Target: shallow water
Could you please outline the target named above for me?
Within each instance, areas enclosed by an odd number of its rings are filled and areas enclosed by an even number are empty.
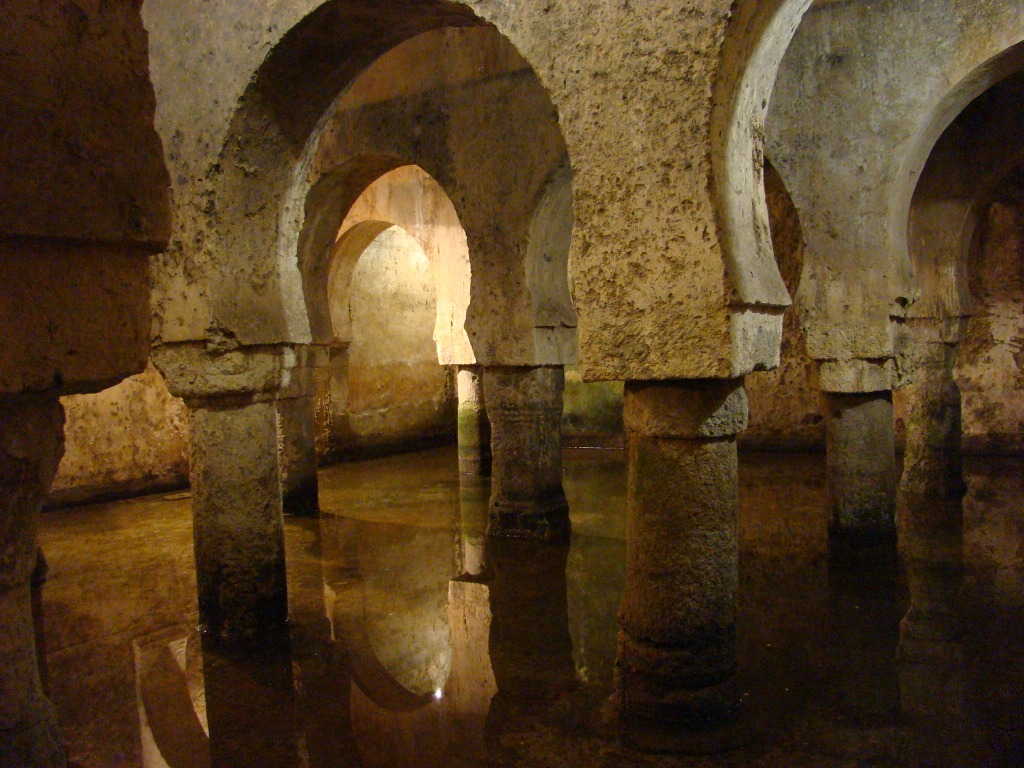
[[[622,766],[645,765],[788,766],[1024,766],[1024,493],[1019,459],[972,460],[968,467],[969,492],[961,511],[929,505],[902,516],[900,559],[886,547],[830,558],[824,509],[824,460],[818,455],[748,455],[741,458],[740,563],[740,663],[747,745],[707,757],[647,757],[622,746],[609,709],[616,645],[615,613],[624,578],[625,463],[621,451],[566,451],[564,479],[575,533],[568,548],[485,541],[487,486],[459,482],[454,448],[324,468],[321,474],[321,520],[286,520],[292,640],[289,654],[234,659],[203,648],[197,633],[189,500],[158,496],[44,514],[40,537],[52,570],[42,596],[46,671],[74,763],[81,766],[395,766]],[[916,611],[900,628],[913,596]]]

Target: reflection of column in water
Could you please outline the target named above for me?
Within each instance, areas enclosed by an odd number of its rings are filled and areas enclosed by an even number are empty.
[[[212,761],[215,768],[250,768],[257,765],[263,768],[295,768],[298,764],[297,738],[295,718],[295,690],[290,652],[287,647],[259,652],[229,654],[220,652],[204,642],[203,653],[203,669]]]
[[[910,607],[900,624],[898,659],[902,706],[907,714],[927,716],[955,715],[960,713],[962,689],[961,605],[963,547],[962,506],[959,499],[945,499],[901,493],[899,513],[900,550],[910,592]]]
[[[208,768],[211,764],[198,632],[181,629],[133,640],[133,651],[143,768],[162,768],[184,766],[191,768]]]
[[[749,695],[744,702],[744,715],[759,732],[779,731],[783,717],[804,718],[822,699],[826,648],[830,645],[827,625],[829,609],[828,574],[828,519],[822,512],[824,501],[823,463],[811,465],[805,456],[795,461],[790,457],[761,455],[751,462],[741,459],[740,516],[740,563],[738,635],[741,678]]]
[[[902,705],[907,714],[932,717],[959,714],[963,687],[962,680],[961,611],[960,598],[963,568],[963,509],[961,500],[964,494],[961,452],[961,396],[953,377],[956,347],[942,342],[944,334],[932,320],[918,320],[910,324],[916,341],[915,380],[907,390],[912,410],[907,429],[904,470],[899,489],[897,514],[899,546],[910,591],[910,608],[900,624],[899,665]]]
[[[490,485],[486,479],[460,474],[459,485],[460,525],[460,550],[458,568],[459,572],[468,576],[478,576],[484,571],[484,542],[488,521],[488,503],[490,492]]]
[[[844,715],[856,718],[892,717],[899,712],[899,686],[894,663],[902,601],[898,599],[898,561],[888,543],[873,547],[834,549],[830,556],[829,568],[831,644],[828,649],[840,706]]]
[[[1024,765],[1024,560],[1022,556],[1022,521],[1024,517],[1024,478],[1019,457],[1000,459],[988,457],[976,467],[969,467],[969,491],[964,500],[965,572],[963,605],[965,655],[968,660],[969,676],[965,682],[965,703],[975,736],[985,738],[988,748],[1006,757],[1001,765]]]
[[[488,719],[489,734],[500,733],[503,721],[512,715],[535,712],[549,705],[577,685],[568,624],[566,569],[569,547],[538,544],[524,541],[489,539],[487,543],[488,583],[490,590],[491,621],[489,646],[491,663],[498,691],[492,701]]]
[[[332,632],[330,613],[325,606],[325,586],[328,582],[327,573],[346,570],[344,553],[340,557],[342,564],[338,563],[337,519],[326,516],[320,520],[297,520],[293,522],[288,555],[289,597],[293,667],[295,676],[299,735],[311,765],[317,768],[335,768],[357,765],[349,718],[350,675],[342,646],[335,642]],[[329,542],[325,552],[324,539]]]

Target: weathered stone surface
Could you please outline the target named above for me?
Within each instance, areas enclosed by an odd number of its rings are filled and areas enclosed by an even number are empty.
[[[736,595],[738,576],[737,517],[738,497],[736,442],[726,425],[742,426],[746,419],[742,382],[728,381],[649,386],[626,384],[629,455],[626,586],[619,612],[620,627],[617,691],[625,717],[649,723],[672,723],[683,728],[708,728],[732,716],[739,704],[734,677],[736,668]],[[743,418],[722,419],[712,435],[699,437],[699,429],[683,431],[684,439],[661,434],[661,424],[679,420],[700,425],[714,409],[707,406],[732,401],[734,414]],[[647,417],[641,420],[629,417],[632,400],[643,404]]]
[[[292,371],[298,360],[295,350],[289,345],[257,347],[242,347],[229,338],[221,344],[159,344],[153,347],[153,362],[166,381],[171,393],[186,400],[236,396],[250,399],[256,396],[270,398],[282,388],[289,385]]]
[[[226,327],[247,342],[302,341],[309,332],[298,275],[290,262],[302,223],[315,213],[301,210],[311,178],[289,189],[314,140],[314,128],[342,87],[381,53],[423,32],[447,27],[446,40],[475,39],[490,32],[471,28],[489,21],[514,44],[546,89],[511,90],[512,78],[495,78],[492,93],[458,119],[458,101],[417,105],[418,91],[405,89],[406,111],[382,103],[373,105],[394,130],[378,144],[346,129],[336,157],[370,153],[375,176],[397,165],[395,157],[418,163],[447,188],[463,222],[474,259],[474,295],[467,318],[478,363],[519,365],[570,362],[545,356],[567,354],[561,329],[571,321],[550,322],[551,308],[569,305],[531,297],[523,289],[529,232],[555,231],[533,223],[556,193],[567,144],[573,172],[575,299],[584,317],[583,366],[587,379],[735,376],[775,364],[785,293],[770,255],[760,176],[761,125],[779,60],[807,1],[687,3],[682,10],[670,2],[614,7],[592,0],[569,0],[544,6],[483,0],[468,3],[268,2],[238,19],[234,1],[222,0],[194,13],[176,3],[147,3],[146,17],[153,36],[154,80],[162,106],[157,125],[168,143],[181,215],[172,250],[157,268],[157,332],[166,340],[199,339],[212,324]],[[503,66],[494,48],[451,46],[439,57],[422,60],[419,71],[484,53],[483,68]],[[184,288],[202,274],[211,277],[208,297],[189,296]],[[200,55],[183,55],[175,41],[187,32]],[[446,122],[451,141],[437,155],[438,126]],[[497,311],[513,334],[494,333],[491,312]],[[221,254],[248,253],[245,263],[221,264]],[[681,11],[686,23],[663,24]],[[415,122],[411,141],[399,128]],[[333,166],[353,179],[354,166]],[[344,126],[323,125],[326,136]],[[531,103],[516,101],[529,90]]]
[[[42,0],[9,0],[0,11],[0,23],[5,31],[0,46],[0,82],[5,83],[0,100],[0,111],[4,116],[4,137],[0,145],[0,234],[110,243],[144,243],[143,252],[161,249],[169,236],[168,180],[159,139],[153,127],[154,100],[148,72],[146,32],[135,4],[53,3]]]
[[[484,368],[484,398],[491,429],[492,469],[489,536],[563,541],[570,534],[567,502],[562,485],[560,432],[564,375],[562,367],[520,368]]]
[[[36,535],[37,519],[44,494],[57,469],[63,446],[63,412],[53,392],[50,396],[26,396],[0,399],[0,767],[19,768],[26,765],[55,768],[65,765],[66,758],[53,707],[44,694],[39,674],[29,581],[37,564],[38,545]]]
[[[1024,175],[1019,170],[996,189],[996,197],[985,213],[976,243],[966,263],[974,312],[966,324],[954,373],[963,394],[963,425],[965,449],[971,452],[1011,453],[1024,450],[1024,378],[1022,374],[1024,335],[1024,280],[1020,266],[1024,238]]]
[[[877,360],[849,359],[851,360],[823,360],[818,367],[818,385],[822,392],[851,394],[890,391],[893,387],[895,372],[895,365],[893,359]]]
[[[417,240],[398,226],[385,229],[360,252],[336,255],[336,262],[346,257],[352,261],[350,283],[340,278],[332,281],[332,318],[338,318],[334,333],[339,340],[346,335],[350,343],[343,349],[338,345],[332,370],[332,449],[339,453],[376,450],[450,440],[455,434],[455,386],[453,371],[438,363],[435,325],[437,302],[431,266]]]
[[[624,418],[627,431],[649,437],[674,438],[710,438],[735,436],[747,426],[748,402],[742,378],[722,381],[627,382],[625,389]]]
[[[457,374],[458,406],[458,439],[459,469],[461,474],[483,478],[491,474],[491,431],[484,400],[483,371],[480,367],[459,366]]]
[[[961,400],[960,391],[952,376],[956,348],[949,345],[932,343],[918,344],[917,363],[913,373],[914,383],[907,388],[910,405],[910,418],[907,424],[903,474],[899,486],[900,495],[907,494],[938,499],[961,499],[966,489],[963,478]]]
[[[277,642],[286,637],[287,607],[280,472],[278,463],[276,409],[272,401],[239,406],[224,406],[199,401],[190,407],[192,463],[191,468],[196,570],[200,617],[205,633],[216,642],[227,645],[254,645]]]
[[[308,395],[299,397],[277,400],[278,453],[280,466],[283,509],[284,514],[302,517],[315,517],[319,514],[317,464],[313,397]]]
[[[159,373],[150,365],[145,371],[99,393],[65,397],[61,400],[65,411],[65,452],[47,499],[48,504],[74,503],[99,496],[122,495],[187,484],[189,454],[187,411],[182,401],[170,395]]]
[[[807,243],[806,266],[797,301],[802,306],[810,354],[818,360],[878,360],[893,357],[895,337],[890,317],[902,317],[918,295],[907,247],[907,225],[912,195],[928,156],[944,128],[980,93],[1019,66],[1024,28],[1018,4],[1007,0],[950,0],[915,5],[889,0],[868,7],[854,3],[816,3],[804,18],[784,58],[774,90],[768,120],[768,152],[796,202]]]
[[[0,333],[6,341],[0,347],[0,394],[56,389],[62,394],[100,390],[145,368],[149,344],[149,322],[147,249],[140,246],[5,239],[0,231],[0,278],[5,288],[0,294]]]
[[[830,533],[841,536],[873,535],[891,533],[895,526],[894,514],[897,477],[891,392],[866,394],[824,394],[827,425],[827,485],[830,514]]]
[[[785,312],[780,350],[780,363],[778,369],[754,372],[746,378],[745,386],[750,403],[749,427],[738,437],[740,447],[761,450],[822,450],[824,445],[824,425],[816,380],[817,364],[808,356],[805,335],[800,324],[800,307],[794,306]],[[797,296],[804,260],[804,242],[798,214],[778,172],[766,161],[764,172],[764,182],[773,249],[783,281],[790,296]]]

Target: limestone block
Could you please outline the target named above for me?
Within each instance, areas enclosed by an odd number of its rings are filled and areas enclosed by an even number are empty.
[[[147,250],[136,246],[20,240],[0,241],[0,280],[5,288],[0,293],[0,333],[5,341],[0,347],[0,394],[56,389],[61,394],[97,391],[145,368],[148,354],[150,321]]]
[[[183,343],[179,344],[159,344],[153,348],[153,362],[164,377],[172,394],[187,400],[232,395],[248,396],[257,395],[270,396],[290,384],[292,371],[297,362],[295,351],[289,346],[241,347],[231,342],[219,348],[212,344]]]
[[[835,393],[864,393],[888,391],[892,389],[895,372],[895,364],[893,359],[875,360],[854,359],[850,360],[823,360],[818,367],[818,379],[820,391]]]
[[[748,414],[748,402],[742,379],[714,381],[627,382],[625,390],[624,419],[628,431],[649,437],[677,438],[712,438],[736,435],[746,427]]]
[[[0,109],[4,116],[4,139],[0,144],[0,233],[71,240],[146,244],[149,251],[162,247],[169,237],[170,217],[167,174],[160,141],[153,126],[155,101],[148,75],[147,35],[136,3],[54,3],[43,0],[7,0],[0,10],[0,23],[5,31],[0,44]]]

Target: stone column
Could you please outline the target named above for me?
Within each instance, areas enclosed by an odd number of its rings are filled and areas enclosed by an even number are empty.
[[[459,366],[457,373],[458,407],[458,450],[460,474],[471,476],[488,477],[491,473],[491,429],[485,406],[483,382],[483,369],[479,366]]]
[[[191,469],[194,538],[200,620],[205,634],[228,645],[250,645],[283,640],[287,635],[287,603],[280,475],[278,462],[276,409],[274,402],[243,402],[210,399],[187,401],[190,409]]]
[[[891,389],[895,370],[893,361],[855,360],[821,361],[818,372],[826,421],[827,491],[829,510],[829,529],[832,540],[844,539],[857,541],[891,536],[896,528],[894,516],[897,474]]]
[[[277,394],[289,381],[296,355],[290,347],[231,347],[215,350],[199,343],[155,347],[152,358],[165,377],[172,393],[185,399],[190,416],[192,507],[199,610],[205,643],[242,648],[273,645],[287,640],[287,604],[280,467],[278,455]]]
[[[626,585],[619,612],[620,631],[617,666],[617,697],[627,736],[641,748],[673,749],[680,734],[710,731],[730,721],[738,710],[739,693],[735,682],[738,561],[737,528],[738,492],[736,435],[746,427],[748,407],[742,379],[659,382],[626,382],[624,412],[629,452]]]
[[[962,464],[961,396],[953,377],[958,335],[954,327],[949,334],[941,334],[940,323],[926,319],[913,321],[910,328],[915,339],[913,380],[908,389],[911,410],[907,427],[904,469],[897,497],[898,542],[910,593],[910,607],[901,622],[898,653],[902,705],[908,714],[934,716],[959,711],[962,688],[961,606],[960,599],[963,570],[963,498],[966,492]]]
[[[0,399],[0,767],[7,768],[65,766],[66,755],[58,730],[56,713],[44,693],[40,677],[32,609],[31,582],[37,562],[37,522],[42,500],[56,472],[63,450],[63,411],[56,397],[24,395]]]
[[[316,427],[314,415],[315,377],[316,368],[326,366],[327,349],[322,347],[302,345],[296,348],[296,367],[292,369],[288,384],[278,395],[277,410],[283,508],[284,514],[299,517],[315,517],[319,516],[318,493],[318,459],[316,447]]]
[[[894,511],[897,470],[896,466],[892,398],[890,391],[869,393],[825,393],[826,412],[827,492],[830,515],[830,533],[837,536],[868,537],[890,533],[894,530]]]
[[[491,426],[492,474],[488,535],[554,541],[567,541],[570,531],[568,506],[562,485],[561,440],[562,395],[564,386],[564,372],[561,366],[542,367],[489,367],[484,370],[485,403]]]
[[[936,341],[918,344],[913,382],[908,388],[910,404],[910,416],[907,426],[904,469],[899,488],[900,496],[911,495],[961,501],[966,491],[962,466],[962,428],[960,391],[953,378],[956,350],[954,345]]]

